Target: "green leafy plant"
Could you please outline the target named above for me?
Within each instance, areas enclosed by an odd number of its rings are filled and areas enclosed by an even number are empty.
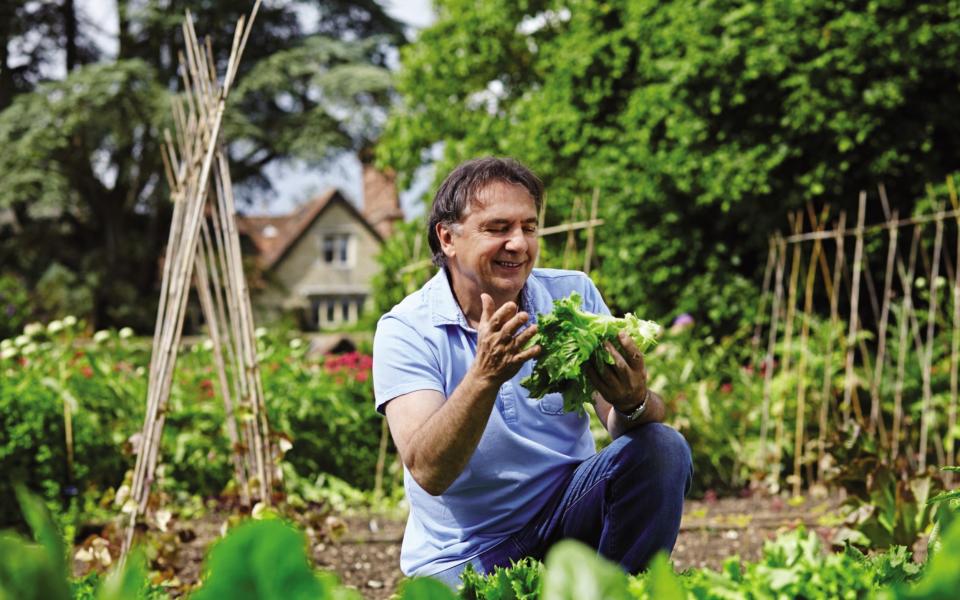
[[[934,515],[929,503],[940,483],[933,475],[901,476],[890,466],[871,460],[865,460],[860,463],[865,470],[864,474],[865,488],[850,490],[853,495],[846,503],[850,510],[846,520],[847,529],[840,530],[838,539],[864,546],[883,549],[895,545],[911,546],[930,527]]]
[[[42,500],[26,491],[25,487],[17,486],[16,495],[35,541],[31,542],[12,532],[0,533],[0,588],[0,599],[37,600],[117,600],[138,599],[151,600],[167,596],[162,589],[151,585],[146,581],[143,554],[133,552],[124,565],[101,579],[97,576],[87,577],[71,584],[68,580],[66,553],[62,537]]]
[[[579,294],[573,293],[567,298],[555,300],[552,313],[537,315],[538,330],[528,344],[541,344],[542,351],[536,362],[532,374],[520,383],[530,391],[530,397],[540,398],[549,393],[558,392],[563,394],[565,412],[582,411],[582,405],[592,401],[593,386],[583,371],[583,366],[591,360],[597,366],[614,363],[614,359],[603,344],[608,341],[618,344],[617,337],[620,331],[627,331],[642,353],[654,346],[661,331],[660,326],[650,321],[644,321],[629,313],[623,318],[586,313],[581,308],[582,300]]]
[[[468,565],[461,575],[462,584],[459,590],[459,596],[465,600],[497,599],[534,600],[540,598],[540,590],[543,571],[543,565],[538,561],[528,557],[516,562],[512,561],[510,567],[495,567],[493,572],[489,574],[481,574],[474,570],[472,565]]]

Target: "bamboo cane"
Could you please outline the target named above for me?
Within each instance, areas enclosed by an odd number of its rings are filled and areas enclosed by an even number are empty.
[[[385,467],[386,458],[389,434],[388,424],[385,418],[381,420],[381,432],[376,466],[375,470],[374,497],[379,500],[382,496],[383,486],[383,475]]]
[[[943,237],[943,220],[937,220],[933,254],[929,284],[930,290],[930,298],[927,317],[926,355],[925,366],[922,371],[923,375],[923,393],[919,453],[918,459],[920,472],[925,471],[931,406],[932,399],[931,374],[933,355],[933,346],[935,330],[935,323],[938,295],[935,289],[935,281],[939,275],[940,255]]]
[[[830,327],[824,364],[824,377],[821,395],[820,417],[818,431],[818,466],[817,479],[819,483],[823,483],[825,474],[826,436],[830,404],[832,397],[832,381],[834,332],[839,328],[839,282],[840,272],[844,263],[844,233],[846,221],[846,212],[841,212],[838,225],[836,231],[836,249],[833,280],[837,284],[829,286],[830,290]]]
[[[753,347],[753,364],[757,364],[759,346],[761,339],[763,320],[766,309],[766,303],[770,294],[771,279],[776,258],[776,248],[774,239],[771,237],[768,242],[768,253],[764,271],[762,290],[760,300],[760,305],[757,311],[753,335],[751,339],[751,343]]]
[[[945,219],[953,217],[954,218],[960,217],[960,209],[952,211],[942,211],[899,220],[895,222],[891,221],[866,227],[864,227],[862,233],[866,234],[880,231],[894,227],[902,227],[910,225],[923,224]],[[785,238],[786,242],[791,243],[809,241],[817,239],[827,239],[835,236],[835,231],[826,231],[792,235]],[[846,231],[845,235],[849,236],[853,236],[857,235],[858,229],[851,229]]]
[[[885,360],[887,330],[892,289],[892,284],[894,276],[893,270],[897,252],[898,228],[890,228],[889,234],[888,250],[884,283],[884,288],[880,320],[878,328],[878,347],[871,394],[870,433],[875,433],[879,422],[881,442],[881,447],[885,447],[883,443],[884,431],[881,410],[880,388]],[[894,210],[893,218],[898,219],[898,213]]]
[[[844,386],[844,397],[842,407],[844,423],[848,423],[853,389],[854,349],[858,328],[859,293],[860,283],[861,263],[863,251],[863,236],[866,202],[866,193],[861,191],[859,200],[857,234],[854,253],[853,278],[851,286],[850,311],[850,319],[847,339]]]
[[[594,227],[592,224],[597,220],[597,216],[600,192],[599,187],[595,187],[593,193],[589,222],[591,223],[587,230],[587,237],[583,271],[589,275],[590,271],[594,249]]]
[[[797,291],[799,277],[801,257],[801,244],[794,244],[788,293],[784,340],[784,354],[782,371],[785,375],[790,373],[792,360],[793,346],[793,332],[795,319]],[[777,416],[774,466],[776,473],[774,480],[775,484],[779,486],[779,474],[782,467],[782,454],[785,443],[785,436],[786,396],[782,392],[779,396],[775,412]],[[803,230],[803,212],[797,211],[792,218],[795,234]]]
[[[786,245],[781,236],[775,234],[773,243],[777,250],[774,295],[771,312],[771,323],[768,335],[767,349],[764,364],[764,374],[763,397],[761,417],[761,464],[767,464],[767,442],[769,415],[771,399],[771,387],[780,311],[780,306],[783,296],[783,282],[785,267]]]
[[[805,282],[804,305],[801,318],[800,354],[797,369],[798,375],[797,388],[797,403],[795,419],[794,450],[793,494],[800,497],[801,489],[801,469],[803,462],[803,456],[806,398],[806,368],[809,351],[808,343],[809,337],[810,323],[813,317],[813,297],[814,281],[819,257],[822,250],[822,242],[818,239],[814,244],[811,258],[808,265]],[[816,230],[823,230],[828,216],[829,208],[825,208],[822,218],[811,222]]]
[[[210,252],[204,249],[204,244],[201,244],[197,257],[196,270],[197,289],[204,317],[207,322],[212,343],[216,369],[221,393],[224,399],[226,424],[232,450],[239,445],[239,435],[236,428],[223,356],[219,319],[209,287],[211,283],[206,263],[210,260]],[[250,506],[250,497],[243,462],[237,452],[231,451],[231,458],[234,468],[234,474],[240,489],[241,501],[246,506]]]
[[[953,309],[950,369],[950,399],[948,408],[946,464],[951,465],[956,465],[955,445],[956,441],[958,392],[958,365],[960,354],[960,217],[956,217],[957,241],[956,250],[957,264],[954,272],[953,289]],[[955,211],[960,208],[960,204],[953,177],[949,176],[947,180],[950,201]],[[948,471],[946,478],[948,487],[953,481],[953,473]]]
[[[567,233],[566,243],[564,249],[562,265],[564,270],[569,268],[569,260],[572,254],[576,251],[575,236],[574,230],[570,229]],[[575,196],[573,207],[571,213],[571,217],[574,221],[579,217],[581,202],[580,196]]]
[[[907,331],[913,310],[912,291],[918,247],[921,235],[920,225],[915,225],[913,233],[907,269],[898,261],[898,270],[903,291],[904,291],[900,314],[898,319],[899,331],[899,345],[897,368],[897,377],[895,386],[894,397],[895,404],[891,438],[892,447],[891,452],[892,459],[896,459],[899,455],[900,433],[903,421],[903,413],[902,402],[905,373],[906,355],[908,351]]]

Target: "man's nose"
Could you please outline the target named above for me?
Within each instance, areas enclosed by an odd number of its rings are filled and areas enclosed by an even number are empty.
[[[528,249],[528,242],[522,227],[517,227],[512,230],[506,244],[506,250],[511,252],[522,253],[526,252]]]

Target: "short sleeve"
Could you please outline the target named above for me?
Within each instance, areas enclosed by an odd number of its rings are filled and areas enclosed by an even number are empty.
[[[586,311],[594,314],[611,315],[611,312],[605,303],[597,287],[589,276],[584,275],[585,283],[585,289],[583,295],[583,306]]]
[[[435,390],[443,393],[443,379],[441,375],[439,361],[421,334],[397,317],[387,314],[379,321],[374,338],[373,359],[373,379],[376,410],[383,415],[386,403],[399,396],[418,390]]]

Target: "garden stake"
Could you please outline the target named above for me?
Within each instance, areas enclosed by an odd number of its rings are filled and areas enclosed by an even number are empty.
[[[774,245],[777,249],[776,268],[776,282],[771,314],[771,323],[768,335],[767,353],[764,362],[764,374],[763,397],[761,417],[761,465],[765,465],[767,461],[767,441],[771,394],[771,383],[774,364],[774,355],[776,346],[780,306],[783,296],[783,282],[785,267],[786,244],[784,240],[779,234],[774,234]]]
[[[801,244],[795,244],[793,248],[787,305],[782,373],[786,376],[790,373],[793,349],[792,344],[793,331],[795,318],[797,291],[801,259]],[[774,482],[779,488],[779,476],[782,469],[782,455],[785,439],[786,395],[781,392],[778,396],[778,400],[775,412],[777,417],[776,428],[776,441],[774,451],[774,466],[777,470]],[[795,233],[800,233],[803,228],[803,213],[798,211],[793,215],[792,224]]]
[[[562,268],[567,270],[569,267],[569,259],[576,251],[576,247],[574,230],[570,229],[567,233],[567,237],[563,255]],[[578,218],[582,202],[579,195],[574,197],[574,204],[571,212],[571,216],[574,220]]]
[[[849,423],[849,414],[852,401],[854,349],[858,327],[859,313],[859,291],[860,285],[861,263],[863,252],[863,235],[866,201],[866,193],[862,190],[859,198],[858,219],[853,270],[853,280],[851,284],[850,313],[850,318],[846,349],[844,392],[844,398],[841,406],[844,418],[844,424]]]
[[[958,356],[960,356],[960,216],[955,219],[957,226],[957,244],[956,248],[957,264],[954,274],[953,295],[953,326],[951,344],[950,377],[950,400],[948,410],[946,464],[951,465],[956,465],[955,442],[955,433],[957,426],[958,375]],[[948,175],[947,180],[950,201],[955,211],[960,207],[953,177]],[[954,472],[948,471],[945,478],[947,485],[952,485]]]
[[[752,362],[756,366],[759,362],[758,352],[761,339],[763,320],[766,313],[766,303],[770,294],[771,276],[772,278],[774,264],[776,261],[776,246],[773,236],[768,241],[768,253],[764,273],[762,291],[760,298],[760,305],[757,311],[757,315],[755,323],[754,331],[751,341],[753,347]]]
[[[231,449],[238,448],[239,440],[230,392],[224,365],[220,335],[220,311],[214,308],[214,304],[209,287],[210,283],[206,264],[209,259],[210,253],[201,245],[195,266],[196,274],[196,287],[201,305],[208,327],[212,343],[220,390],[224,400],[226,423]],[[231,457],[234,468],[234,474],[239,485],[241,501],[245,506],[250,506],[250,497],[248,485],[242,462],[236,452],[232,450]]]
[[[931,374],[933,354],[933,339],[935,331],[935,319],[938,295],[935,288],[935,282],[939,274],[940,256],[943,237],[943,220],[937,220],[932,262],[928,288],[930,292],[930,299],[928,304],[926,350],[925,366],[922,370],[923,378],[923,398],[921,420],[919,456],[919,469],[922,473],[926,468],[926,457],[932,396],[931,381]]]
[[[808,265],[805,282],[804,305],[802,315],[798,376],[797,405],[795,419],[794,452],[793,494],[796,498],[801,494],[801,467],[803,463],[803,455],[806,397],[806,367],[809,350],[808,345],[810,323],[813,317],[813,298],[814,280],[819,257],[822,251],[822,242],[818,238],[814,243],[811,258]],[[822,231],[828,218],[829,206],[825,206],[822,218],[811,221],[816,231]]]
[[[381,432],[378,452],[378,456],[375,470],[374,497],[378,500],[382,497],[383,477],[385,466],[389,434],[388,424],[386,419],[381,419]]]
[[[873,434],[879,425],[881,447],[886,447],[884,443],[885,434],[883,421],[881,415],[881,406],[880,389],[885,359],[887,332],[892,286],[894,276],[893,269],[897,252],[898,228],[889,228],[889,235],[888,250],[885,274],[883,298],[880,319],[878,327],[878,347],[873,380],[871,388],[871,407],[869,432]],[[897,219],[899,213],[895,210],[892,218]]]
[[[828,422],[830,404],[833,398],[832,387],[832,373],[834,334],[839,326],[839,274],[844,263],[844,242],[846,213],[841,211],[838,225],[835,233],[836,247],[833,281],[835,285],[827,281],[830,292],[830,328],[827,338],[827,347],[824,365],[824,375],[822,388],[818,437],[818,463],[817,480],[821,485],[824,479],[826,442],[826,434]]]
[[[920,226],[915,224],[908,263],[910,268],[906,270],[902,263],[898,263],[898,270],[904,295],[898,320],[899,328],[899,345],[897,369],[897,376],[894,395],[895,405],[892,436],[892,459],[896,459],[899,453],[900,432],[903,420],[903,413],[902,402],[906,357],[908,350],[907,331],[913,310],[912,291],[918,247],[921,234]],[[908,460],[912,459],[908,451]]]
[[[594,224],[597,219],[598,205],[600,192],[599,187],[595,187],[593,193],[589,222],[590,224],[587,229],[587,238],[585,255],[584,260],[584,272],[589,275],[592,261],[592,255],[594,251]]]

